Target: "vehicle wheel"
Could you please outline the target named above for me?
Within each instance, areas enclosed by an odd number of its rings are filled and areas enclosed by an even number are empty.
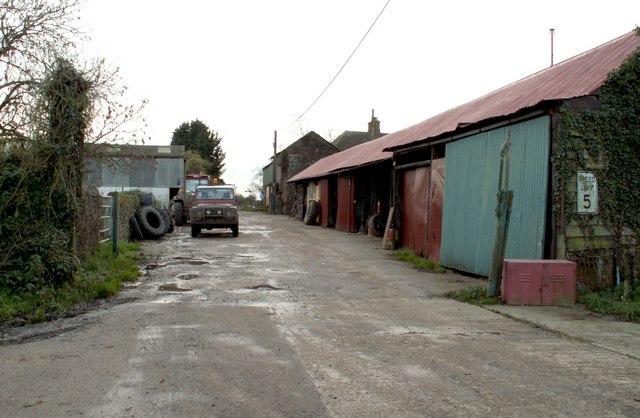
[[[129,230],[130,240],[137,241],[137,240],[141,240],[144,238],[141,229],[137,220],[134,215],[129,218]]]
[[[165,231],[165,226],[163,218],[159,211],[153,206],[140,207],[137,216],[138,221],[145,237],[153,238],[157,238],[163,235]]]
[[[191,225],[191,235],[192,237],[196,237],[200,234],[201,230],[201,226]]]
[[[149,192],[145,192],[140,194],[140,206],[144,207],[145,206],[152,206],[153,204],[153,194]]]
[[[165,209],[159,206],[154,206],[155,209],[159,212],[162,217],[164,224],[164,233],[167,233],[171,227],[171,220],[169,216],[169,215]]]
[[[175,202],[173,206],[173,216],[175,224],[179,226],[183,225],[183,203],[181,202]]]
[[[239,233],[239,227],[238,225],[231,227],[232,231],[232,236],[234,237],[238,237]]]

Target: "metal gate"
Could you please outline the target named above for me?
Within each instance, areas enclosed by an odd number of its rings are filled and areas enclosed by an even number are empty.
[[[113,197],[111,196],[101,196],[100,216],[101,222],[100,239],[100,243],[106,242],[112,239],[112,227],[113,223],[112,219]]]

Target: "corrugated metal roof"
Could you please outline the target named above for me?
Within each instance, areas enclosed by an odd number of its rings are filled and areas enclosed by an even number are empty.
[[[442,113],[410,127],[384,137],[388,146],[384,149],[394,149],[424,141],[448,133],[454,132],[460,124],[472,124],[493,118],[509,116],[523,109],[531,108],[545,101],[561,100],[592,95],[604,84],[610,72],[617,68],[636,50],[640,47],[640,37],[633,31],[616,39],[508,85],[472,101]]]
[[[361,144],[321,159],[315,163],[291,178],[288,182],[290,182],[321,177],[327,174],[351,168],[386,160],[392,158],[392,152],[382,151],[387,143],[382,140],[386,137],[382,137],[375,140]]]
[[[85,144],[86,154],[104,157],[111,155],[119,157],[146,157],[169,158],[184,158],[185,149],[185,145],[171,145],[165,146],[149,145],[116,144],[100,143]]]
[[[370,164],[391,158],[392,154],[390,150],[408,146],[456,131],[460,125],[466,126],[494,118],[508,116],[546,101],[560,100],[592,95],[596,93],[606,80],[610,72],[617,68],[635,51],[640,47],[640,36],[636,36],[635,30],[607,43],[543,70],[472,101],[439,114],[417,124],[375,140],[346,150],[320,160],[288,181],[316,178],[338,171]]]

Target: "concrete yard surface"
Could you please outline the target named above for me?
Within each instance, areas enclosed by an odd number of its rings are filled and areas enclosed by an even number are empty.
[[[0,401],[3,416],[26,417],[107,416],[168,417],[625,417],[640,416],[640,386],[639,325],[623,323],[586,312],[579,307],[472,306],[443,297],[447,292],[480,283],[475,279],[456,274],[427,274],[392,259],[378,238],[307,225],[286,217],[241,212],[239,237],[233,238],[230,231],[207,231],[193,239],[185,226],[159,240],[142,243],[147,259],[146,273],[138,282],[127,287],[115,301],[89,313],[49,323],[4,331],[0,347]]]

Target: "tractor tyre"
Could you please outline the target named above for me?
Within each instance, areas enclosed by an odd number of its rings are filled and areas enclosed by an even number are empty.
[[[384,231],[386,226],[383,214],[375,214],[370,216],[367,223],[368,231],[370,235],[377,237],[381,237],[384,235]]]
[[[320,206],[318,202],[314,200],[310,200],[308,205],[307,210],[304,217],[304,224],[309,225],[314,225],[317,223],[317,219],[319,215],[320,210]]]
[[[135,241],[142,240],[144,237],[142,233],[142,231],[137,220],[135,216],[131,216],[129,219],[129,232],[130,240]]]
[[[173,205],[173,216],[175,224],[175,225],[179,226],[183,225],[183,217],[184,207],[182,202],[175,202]]]
[[[161,215],[164,222],[164,233],[168,233],[171,228],[172,224],[169,215],[165,209],[159,206],[154,206],[154,207],[160,214]]]
[[[144,192],[140,194],[140,206],[143,207],[148,206],[152,206],[153,204],[153,199],[154,197],[152,193],[148,192]]]
[[[161,237],[165,232],[165,223],[161,214],[154,206],[145,206],[140,208],[137,214],[137,219],[143,232],[143,235],[147,238],[153,239]]]

